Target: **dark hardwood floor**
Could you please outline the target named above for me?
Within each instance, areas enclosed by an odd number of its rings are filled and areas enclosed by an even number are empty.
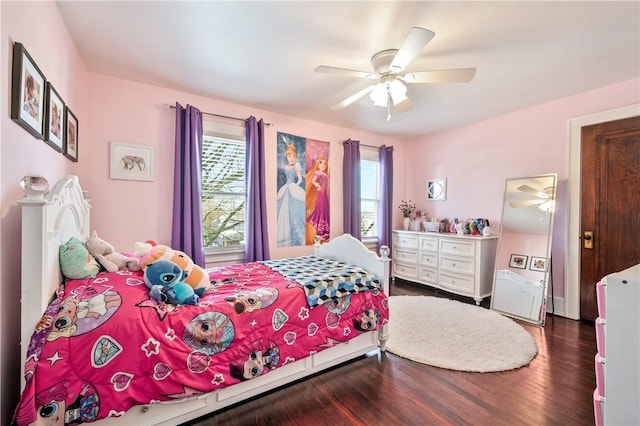
[[[239,405],[228,408],[209,417],[189,424],[195,426],[232,425],[479,425],[594,425],[592,394],[595,387],[594,358],[596,351],[594,323],[549,316],[544,328],[521,323],[535,338],[540,352],[529,365],[513,371],[492,373],[470,373],[441,369],[403,359],[388,352],[358,359]],[[409,294],[447,297],[470,303],[474,301],[396,279],[391,288],[391,295]],[[482,304],[488,308],[488,300]]]

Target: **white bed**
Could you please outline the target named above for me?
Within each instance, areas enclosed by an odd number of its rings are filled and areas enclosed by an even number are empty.
[[[20,202],[22,209],[22,271],[21,358],[24,362],[32,332],[62,279],[58,260],[59,246],[74,236],[84,241],[90,232],[90,203],[85,198],[77,177],[69,176],[56,183],[51,192],[45,196],[38,194],[29,194]],[[95,423],[100,424],[174,425],[200,417],[344,362],[377,350],[384,350],[388,326],[384,326],[377,331],[366,332],[347,342],[283,366],[255,379],[177,402],[136,406],[120,417],[112,417]],[[389,267],[388,248],[382,249],[382,256],[378,256],[369,250],[359,241],[346,234],[322,246],[317,245],[314,250],[317,255],[350,263],[361,267],[381,278],[385,294],[389,294]],[[21,389],[26,384],[22,376]]]

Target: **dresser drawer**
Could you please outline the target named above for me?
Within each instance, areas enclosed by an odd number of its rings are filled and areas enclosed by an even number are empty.
[[[431,268],[437,268],[438,266],[438,255],[437,253],[425,252],[421,252],[419,258],[419,263],[421,266],[425,266]]]
[[[404,263],[416,264],[418,261],[418,255],[417,251],[408,250],[400,249],[394,249],[393,260],[398,261]]]
[[[394,262],[393,265],[394,276],[397,276],[405,278],[411,278],[413,279],[418,277],[418,270],[417,266],[413,265],[408,265],[396,262]]]
[[[419,277],[418,277],[420,281],[431,284],[437,284],[437,270],[433,268],[421,267],[419,269]]]
[[[441,238],[439,244],[439,253],[453,254],[457,255],[475,257],[475,241],[470,240],[454,239]]]
[[[418,249],[418,236],[409,234],[399,234],[395,233],[394,236],[394,248],[401,248]]]
[[[444,289],[448,289],[454,292],[461,294],[473,295],[475,288],[475,280],[473,276],[460,275],[458,274],[439,271],[438,274],[438,281],[440,286]]]
[[[437,237],[427,236],[422,236],[419,238],[419,242],[420,250],[422,251],[426,251],[437,252],[438,250],[438,239]]]
[[[459,273],[466,274],[475,274],[475,258],[440,255],[438,262],[438,267],[443,270]]]

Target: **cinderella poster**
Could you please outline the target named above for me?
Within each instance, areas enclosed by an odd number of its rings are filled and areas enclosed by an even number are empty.
[[[312,245],[316,236],[320,237],[321,241],[328,241],[330,233],[329,160],[329,143],[305,138],[299,136],[278,132],[277,159],[278,163],[277,184],[277,237],[278,247]]]

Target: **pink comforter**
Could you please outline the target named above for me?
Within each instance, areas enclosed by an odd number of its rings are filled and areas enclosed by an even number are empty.
[[[274,369],[353,338],[366,330],[376,329],[388,320],[387,296],[378,291],[356,293],[310,309],[301,286],[258,262],[244,265],[236,265],[209,272],[215,287],[194,306],[174,306],[151,300],[141,272],[101,273],[93,279],[68,281],[48,308],[31,340],[25,367],[27,382],[15,419],[18,426],[44,420],[60,424],[77,424],[122,414],[134,405],[178,399],[216,390],[269,372]]]

